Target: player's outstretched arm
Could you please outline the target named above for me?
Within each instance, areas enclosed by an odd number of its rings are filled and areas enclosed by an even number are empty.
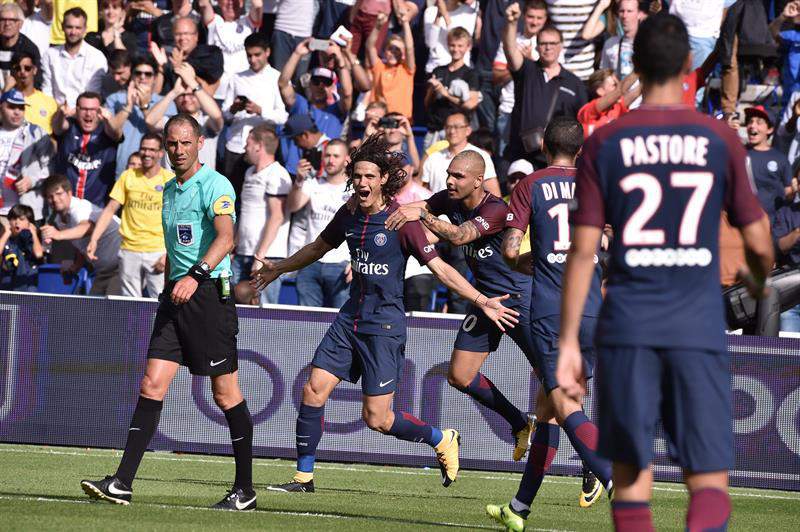
[[[556,375],[559,385],[569,397],[578,400],[585,394],[585,381],[583,373],[583,364],[580,351],[579,334],[581,320],[586,298],[590,288],[595,267],[594,258],[602,232],[601,228],[583,225],[574,227],[572,240],[562,284],[561,324],[559,342],[559,356]]]
[[[439,257],[435,257],[426,264],[439,281],[463,298],[472,301],[475,306],[480,308],[488,318],[490,318],[501,331],[505,331],[504,327],[513,328],[518,322],[517,317],[520,313],[502,306],[501,301],[510,298],[508,294],[501,297],[488,298],[477,290],[462,276],[453,268]]]
[[[270,261],[264,258],[262,268],[253,273],[250,284],[260,291],[282,274],[299,270],[317,261],[333,248],[319,236],[315,241],[305,246],[289,257],[278,261]]]
[[[761,297],[765,294],[767,278],[774,264],[774,251],[770,233],[769,222],[766,215],[754,222],[739,229],[744,241],[746,258],[749,270],[748,272],[740,272],[749,291],[755,297]]]

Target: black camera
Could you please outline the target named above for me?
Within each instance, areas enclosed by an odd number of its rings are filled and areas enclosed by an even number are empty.
[[[399,128],[400,122],[397,118],[389,117],[383,117],[379,119],[378,126],[379,128],[388,129],[394,129]]]

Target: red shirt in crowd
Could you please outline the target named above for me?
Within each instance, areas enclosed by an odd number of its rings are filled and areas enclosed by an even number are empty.
[[[622,98],[610,107],[604,111],[598,111],[597,104],[600,98],[597,98],[587,103],[578,111],[577,118],[584,129],[584,137],[587,138],[592,134],[594,130],[615,120],[629,111]]]
[[[696,103],[696,94],[698,90],[704,87],[705,83],[705,78],[702,72],[702,67],[699,67],[683,78],[683,103],[692,107],[695,107]]]

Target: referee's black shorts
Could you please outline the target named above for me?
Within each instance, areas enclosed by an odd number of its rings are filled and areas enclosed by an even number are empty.
[[[187,367],[192,374],[214,376],[232,373],[238,369],[237,345],[238,319],[234,302],[232,297],[224,301],[220,297],[217,279],[200,282],[197,289],[187,303],[177,306],[169,298],[175,283],[170,281],[166,286],[157,311],[155,322],[148,349],[148,358],[160,359],[176,362]]]

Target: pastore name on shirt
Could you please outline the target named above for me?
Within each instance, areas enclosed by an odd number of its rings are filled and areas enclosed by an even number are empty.
[[[707,137],[691,135],[649,135],[620,139],[620,146],[623,162],[626,167],[659,164],[688,164],[706,167],[709,141]]]
[[[103,163],[102,159],[92,159],[89,154],[77,153],[70,153],[68,156],[68,162],[80,171],[88,171],[95,170],[101,167]]]
[[[389,274],[389,268],[388,264],[378,264],[369,262],[370,253],[362,248],[356,248],[351,258],[351,265],[353,271],[363,275],[372,275],[385,276]]]

